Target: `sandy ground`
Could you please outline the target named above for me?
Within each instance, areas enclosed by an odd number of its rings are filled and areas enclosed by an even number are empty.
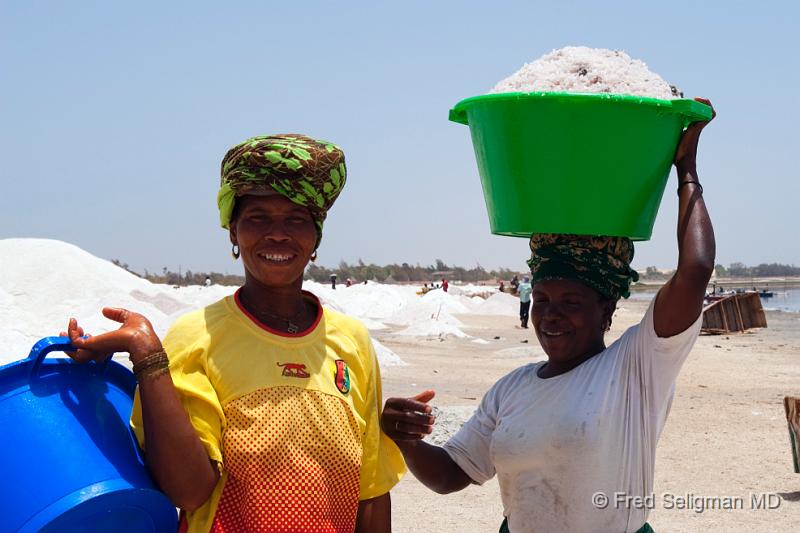
[[[782,402],[784,395],[800,395],[800,314],[767,313],[769,328],[732,336],[701,336],[679,376],[676,397],[657,451],[654,509],[648,519],[656,531],[698,531],[703,530],[763,532],[800,531],[800,474],[793,474],[787,427]],[[494,381],[520,365],[545,358],[532,330],[522,330],[512,317],[461,315],[467,334],[489,341],[483,345],[468,339],[403,339],[391,336],[391,332],[378,332],[377,337],[410,365],[390,368],[383,375],[384,397],[412,395],[429,387],[437,391],[436,404],[442,411],[436,440],[442,441],[465,419]],[[430,492],[409,473],[392,492],[394,532],[496,532],[502,519],[502,506],[496,480],[445,497]],[[617,313],[608,340],[612,340],[642,317],[648,302],[626,301]],[[732,504],[741,499],[743,509],[706,509],[699,513],[700,498],[727,498]],[[667,509],[667,504],[680,496],[696,502],[695,509]],[[766,509],[753,509],[752,498],[765,494]]]

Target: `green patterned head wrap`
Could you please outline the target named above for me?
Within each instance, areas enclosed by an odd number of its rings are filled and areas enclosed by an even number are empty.
[[[334,144],[298,134],[280,134],[253,137],[231,148],[222,160],[221,169],[221,186],[217,197],[221,226],[228,229],[237,197],[249,194],[262,194],[273,191],[310,210],[317,229],[317,246],[321,239],[323,223],[329,210],[344,186],[346,179],[344,152]]]
[[[572,279],[583,283],[596,290],[604,297],[615,301],[622,297],[627,298],[630,294],[629,289],[631,282],[639,279],[638,273],[629,267],[634,255],[633,243],[629,238],[623,237],[593,236],[564,234],[533,234],[530,240],[532,255],[528,263],[532,273],[532,283],[539,281],[553,279]]]

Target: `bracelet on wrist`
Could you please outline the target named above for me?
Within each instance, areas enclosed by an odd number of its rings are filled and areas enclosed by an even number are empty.
[[[703,192],[703,188],[701,184],[698,181],[694,180],[687,180],[680,183],[677,189],[677,193],[680,194],[681,188],[685,185],[690,184],[694,184],[699,188],[701,195]]]
[[[144,378],[155,377],[163,374],[169,372],[169,360],[165,351],[162,350],[149,355],[141,360],[133,364],[133,372],[137,380],[140,381]]]

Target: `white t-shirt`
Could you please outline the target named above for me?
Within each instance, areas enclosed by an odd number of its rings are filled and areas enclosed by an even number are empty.
[[[615,493],[644,497],[652,493],[656,445],[671,406],[677,375],[699,334],[701,316],[684,332],[669,338],[659,338],[654,331],[652,302],[641,323],[630,328],[607,349],[568,372],[548,379],[538,378],[537,371],[545,362],[530,364],[513,371],[499,380],[486,394],[474,415],[444,447],[452,459],[479,485],[498,474],[505,515],[512,533],[568,531],[634,532],[646,523],[648,509],[641,505],[615,505]],[[601,492],[610,499],[608,506],[602,510],[593,505],[593,494]]]

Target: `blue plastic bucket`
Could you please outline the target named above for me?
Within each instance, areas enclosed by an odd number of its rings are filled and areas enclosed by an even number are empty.
[[[105,532],[109,531],[174,532],[177,528],[177,512],[167,497],[156,488],[149,476],[128,423],[136,384],[133,374],[123,366],[110,360],[101,364],[78,364],[68,359],[44,360],[48,352],[70,350],[69,339],[49,336],[38,342],[26,359],[0,367],[0,462],[4,478],[0,499],[3,515],[0,519],[0,530],[27,532]]]

